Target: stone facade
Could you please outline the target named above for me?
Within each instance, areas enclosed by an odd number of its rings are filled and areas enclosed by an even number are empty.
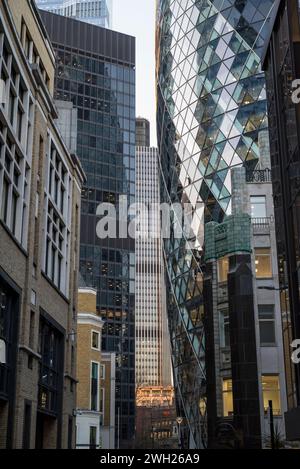
[[[9,175],[2,164],[4,155],[1,151],[0,178],[0,189],[2,201],[6,200],[6,190],[8,195],[6,207],[1,213],[0,228],[0,284],[4,306],[3,324],[7,324],[10,301],[14,299],[16,306],[14,310],[16,329],[14,337],[1,337],[6,345],[7,362],[0,366],[7,374],[7,389],[0,378],[1,391],[0,420],[2,426],[0,447],[23,448],[71,448],[75,445],[76,364],[74,359],[76,352],[76,326],[78,254],[81,190],[85,177],[77,157],[69,152],[55,124],[58,115],[53,100],[54,74],[54,54],[34,3],[28,0],[22,2],[22,10],[14,0],[4,0],[0,6],[0,34],[3,53],[0,62],[3,73],[9,72],[6,81],[7,101],[0,106],[1,136],[12,151],[9,167],[13,166],[15,174],[20,167],[19,177],[24,178],[24,192],[19,184],[12,188],[3,183]],[[19,95],[19,101],[23,100],[24,108],[9,96],[10,81],[15,80]],[[50,179],[52,156],[56,164],[55,181]],[[20,186],[20,193],[14,205],[14,192]],[[48,248],[51,244],[52,248],[50,265]],[[53,195],[59,188],[61,192],[57,199]],[[57,376],[53,382],[50,376]],[[12,133],[8,136],[9,125]],[[8,389],[9,397],[4,394]]]

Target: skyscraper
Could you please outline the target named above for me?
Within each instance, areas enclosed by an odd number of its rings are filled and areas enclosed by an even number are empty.
[[[97,289],[97,311],[104,321],[103,334],[103,351],[116,352],[116,437],[121,446],[130,447],[134,433],[135,421],[135,319],[134,315],[135,301],[135,244],[132,238],[100,239],[95,232],[99,217],[95,214],[100,203],[109,203],[117,207],[122,196],[127,196],[127,205],[135,202],[135,38],[48,12],[41,12],[45,24],[56,52],[57,64],[55,87],[56,97],[61,100],[70,101],[78,108],[78,126],[77,151],[87,175],[87,182],[82,195],[82,218],[80,265],[81,273],[87,285]]]
[[[266,33],[265,26],[273,4],[272,0],[256,1],[188,1],[183,3],[179,1],[159,0],[157,20],[157,55],[158,137],[162,176],[162,199],[172,205],[177,202],[189,204],[193,219],[190,234],[178,239],[172,234],[165,244],[167,257],[170,294],[169,317],[175,379],[179,407],[185,419],[184,423],[186,444],[197,447],[206,446],[206,413],[205,402],[206,382],[204,329],[203,324],[204,312],[203,308],[201,255],[203,244],[204,224],[208,221],[221,221],[231,210],[231,185],[230,168],[239,165],[254,169],[259,159],[258,135],[267,128],[266,97],[264,76],[261,70],[260,55]],[[173,233],[178,223],[175,215],[172,220]]]
[[[136,146],[136,202],[139,206],[139,210],[145,208],[138,222],[136,242],[136,386],[167,386],[171,384],[171,368],[169,342],[169,336],[167,327],[165,281],[164,272],[163,249],[161,236],[160,201],[160,182],[157,149],[148,146],[140,147]],[[142,142],[140,136],[138,142]]]
[[[138,117],[136,120],[136,146],[139,147],[150,147],[150,122],[146,119]]]
[[[92,24],[103,27],[110,28],[112,27],[112,0],[36,0],[37,4],[39,8],[47,11],[83,21]]]

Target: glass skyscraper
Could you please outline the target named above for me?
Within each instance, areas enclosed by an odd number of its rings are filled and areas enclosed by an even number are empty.
[[[97,312],[104,319],[103,338],[103,351],[116,352],[116,426],[117,446],[120,439],[120,447],[131,447],[135,424],[135,318],[134,314],[135,302],[135,244],[133,239],[99,239],[96,234],[96,227],[99,219],[96,215],[98,205],[103,202],[112,204],[117,207],[121,196],[127,196],[128,204],[133,203],[135,199],[135,39],[126,35],[47,12],[41,12],[42,16],[55,50],[57,63],[55,86],[55,99],[73,102],[78,110],[78,123],[77,152],[87,176],[87,182],[82,195],[81,236],[80,271],[87,285],[97,289]]]
[[[110,28],[112,27],[112,0],[36,0],[38,7],[44,10],[83,21],[92,24],[103,27]]]
[[[206,445],[206,388],[204,315],[202,289],[203,279],[201,257],[203,246],[203,230],[205,222],[212,221],[222,222],[225,214],[231,213],[231,186],[230,169],[235,166],[243,165],[253,170],[259,162],[259,133],[267,129],[265,78],[261,70],[261,54],[266,32],[266,26],[273,4],[273,0],[185,0],[160,0],[158,4],[157,25],[157,55],[158,137],[162,176],[162,199],[170,204],[179,203],[189,204],[193,218],[192,231],[188,236],[178,239],[172,234],[165,244],[170,292],[169,318],[173,357],[173,363],[178,402],[183,418],[184,440],[186,445],[199,448]],[[174,215],[172,222],[174,230],[178,221]]]

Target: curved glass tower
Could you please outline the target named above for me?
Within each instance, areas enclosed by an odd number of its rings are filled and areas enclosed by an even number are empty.
[[[219,222],[231,211],[231,187],[230,168],[243,164],[253,170],[259,161],[259,136],[267,127],[265,80],[261,69],[260,58],[269,19],[274,1],[267,0],[159,0],[157,14],[157,56],[158,136],[162,175],[162,198],[166,203],[189,203],[193,219],[191,232],[179,240],[173,235],[165,242],[165,248],[170,290],[169,320],[173,354],[173,362],[179,410],[185,418],[184,433],[185,445],[199,448],[206,445],[205,393],[206,387],[204,326],[201,261],[204,223],[213,220]],[[174,230],[177,221],[175,215],[172,219]]]

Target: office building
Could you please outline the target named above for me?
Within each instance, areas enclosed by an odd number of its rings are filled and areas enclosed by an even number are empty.
[[[77,394],[76,423],[77,434],[76,449],[115,449],[115,353],[103,353],[101,349],[103,321],[96,313],[96,304],[97,294],[94,289],[87,287],[80,287],[78,303],[77,352],[77,377],[78,381]]]
[[[40,9],[75,19],[105,28],[112,28],[112,0],[36,0],[37,5]]]
[[[136,146],[139,147],[150,147],[150,122],[146,119],[139,117],[136,120]]]
[[[169,334],[167,323],[165,280],[162,239],[161,235],[160,190],[160,184],[157,149],[148,147],[136,147],[136,202],[142,210],[137,226],[136,247],[136,349],[136,386],[169,386],[171,382],[171,367]]]
[[[87,182],[82,193],[80,271],[87,285],[97,289],[97,313],[104,321],[102,346],[103,352],[116,352],[116,419],[119,423],[120,431],[120,446],[130,447],[133,439],[135,423],[135,242],[131,237],[122,237],[99,239],[96,230],[100,218],[96,215],[98,207],[101,203],[109,203],[118,208],[119,204],[123,200],[126,207],[135,202],[135,39],[126,35],[47,12],[40,12],[55,49],[57,64],[55,86],[55,95],[57,99],[72,102],[78,108],[78,125],[77,148],[78,155],[87,175]]]
[[[178,449],[179,445],[178,430],[178,426],[176,420],[177,416],[174,395],[174,390],[172,386],[150,386],[146,388],[141,388],[137,390],[137,407],[136,434],[135,449],[158,449],[162,450],[173,449]]]
[[[299,59],[300,41],[300,23],[299,2],[295,0],[283,1],[274,1],[273,13],[264,55],[264,68],[266,72],[272,173],[274,198],[279,269],[279,286],[281,294],[282,316],[283,325],[288,405],[288,411],[286,415],[286,425],[287,439],[291,441],[300,441],[300,365],[292,362],[291,353],[297,349],[291,347],[293,341],[300,338],[299,255],[299,199],[300,195],[299,178],[300,158],[299,154],[300,142],[299,113],[299,84],[293,80],[299,80],[300,63]]]
[[[207,401],[208,440],[210,448],[216,448],[225,443],[234,448],[252,448],[271,447],[269,400],[272,401],[274,420],[274,432],[282,444],[285,440],[285,428],[283,416],[287,406],[286,401],[285,370],[284,366],[281,315],[272,187],[269,155],[268,132],[260,133],[260,162],[259,169],[246,171],[243,167],[233,168],[231,172],[232,202],[232,215],[225,218],[223,223],[210,222],[205,226],[204,287],[206,349]]]
[[[207,446],[207,433],[205,399],[206,385],[203,280],[201,264],[205,223],[212,221],[222,222],[225,214],[231,213],[231,183],[230,168],[241,165],[254,169],[260,157],[258,139],[260,132],[267,129],[267,117],[265,83],[260,57],[266,34],[266,25],[273,6],[273,0],[254,1],[208,2],[204,0],[187,2],[160,0],[158,4],[157,25],[157,112],[159,151],[162,171],[162,200],[172,206],[176,203],[189,205],[192,217],[191,232],[178,239],[174,234],[179,221],[175,216],[171,217],[172,231],[165,245],[169,283],[169,319],[175,384],[178,407],[184,419],[182,429],[184,445],[191,448],[201,448]]]
[[[85,179],[83,171],[76,155],[70,153],[55,124],[58,117],[53,97],[55,65],[55,55],[33,0],[22,1],[22,10],[14,0],[3,0],[0,5],[0,75],[4,89],[0,110],[0,305],[0,448],[39,449],[75,448],[76,368],[75,358],[76,347],[77,281],[79,265],[79,248],[81,189]]]

